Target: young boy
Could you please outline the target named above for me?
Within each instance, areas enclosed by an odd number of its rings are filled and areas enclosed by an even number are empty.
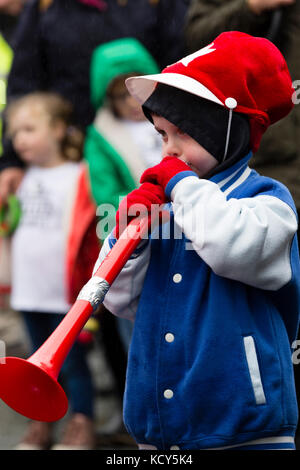
[[[133,191],[120,205],[114,235],[122,231],[120,222],[140,202],[150,211],[151,204],[169,202],[170,222],[162,224],[160,238],[153,230],[149,242],[142,242],[135,255],[127,263],[106,296],[105,304],[112,313],[134,320],[134,329],[129,358],[124,406],[124,423],[142,449],[294,449],[294,437],[297,421],[297,410],[290,345],[297,336],[300,286],[296,212],[290,193],[281,183],[259,175],[247,166],[252,153],[257,150],[261,136],[269,125],[284,117],[292,108],[292,84],[284,59],[276,47],[267,40],[236,32],[226,32],[217,37],[213,43],[163,70],[162,74],[132,78],[127,81],[128,90],[144,105],[144,111],[163,138],[163,160],[143,173],[140,188]],[[102,248],[99,263],[106,256],[115,240],[112,234]]]

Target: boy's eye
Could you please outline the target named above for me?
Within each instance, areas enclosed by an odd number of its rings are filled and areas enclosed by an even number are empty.
[[[162,138],[164,142],[167,138],[167,136],[165,132],[161,130],[157,130],[158,133]]]

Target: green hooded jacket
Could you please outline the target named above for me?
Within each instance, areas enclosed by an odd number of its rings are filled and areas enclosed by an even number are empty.
[[[92,194],[98,206],[102,204],[112,204],[116,210],[119,204],[119,198],[136,188],[138,181],[138,176],[142,170],[140,159],[132,143],[128,142],[120,119],[115,118],[109,108],[105,106],[108,85],[118,76],[135,72],[142,75],[147,74],[158,73],[159,69],[153,58],[139,41],[133,38],[124,38],[107,43],[96,48],[92,56],[90,73],[91,87],[91,101],[97,112],[94,123],[87,128],[84,152],[84,157],[89,166]]]

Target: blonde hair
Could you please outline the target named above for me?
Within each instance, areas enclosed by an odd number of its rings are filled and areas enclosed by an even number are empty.
[[[65,124],[65,134],[60,143],[61,145],[61,152],[65,160],[74,161],[79,161],[82,157],[84,137],[83,132],[72,124],[72,118],[73,108],[70,102],[56,93],[48,92],[34,92],[13,100],[7,105],[5,112],[5,119],[7,126],[7,133],[8,137],[11,137],[11,125],[14,115],[21,107],[30,105],[39,107],[41,111],[48,115],[50,119],[50,125],[53,125],[59,122]]]

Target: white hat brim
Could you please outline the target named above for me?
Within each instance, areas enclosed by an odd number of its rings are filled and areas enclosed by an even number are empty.
[[[195,95],[212,101],[220,105],[224,106],[224,103],[217,98],[209,89],[196,80],[188,76],[176,73],[165,73],[161,74],[155,74],[127,78],[125,82],[129,92],[139,103],[143,105],[153,92],[157,83],[165,84],[186,91]]]

